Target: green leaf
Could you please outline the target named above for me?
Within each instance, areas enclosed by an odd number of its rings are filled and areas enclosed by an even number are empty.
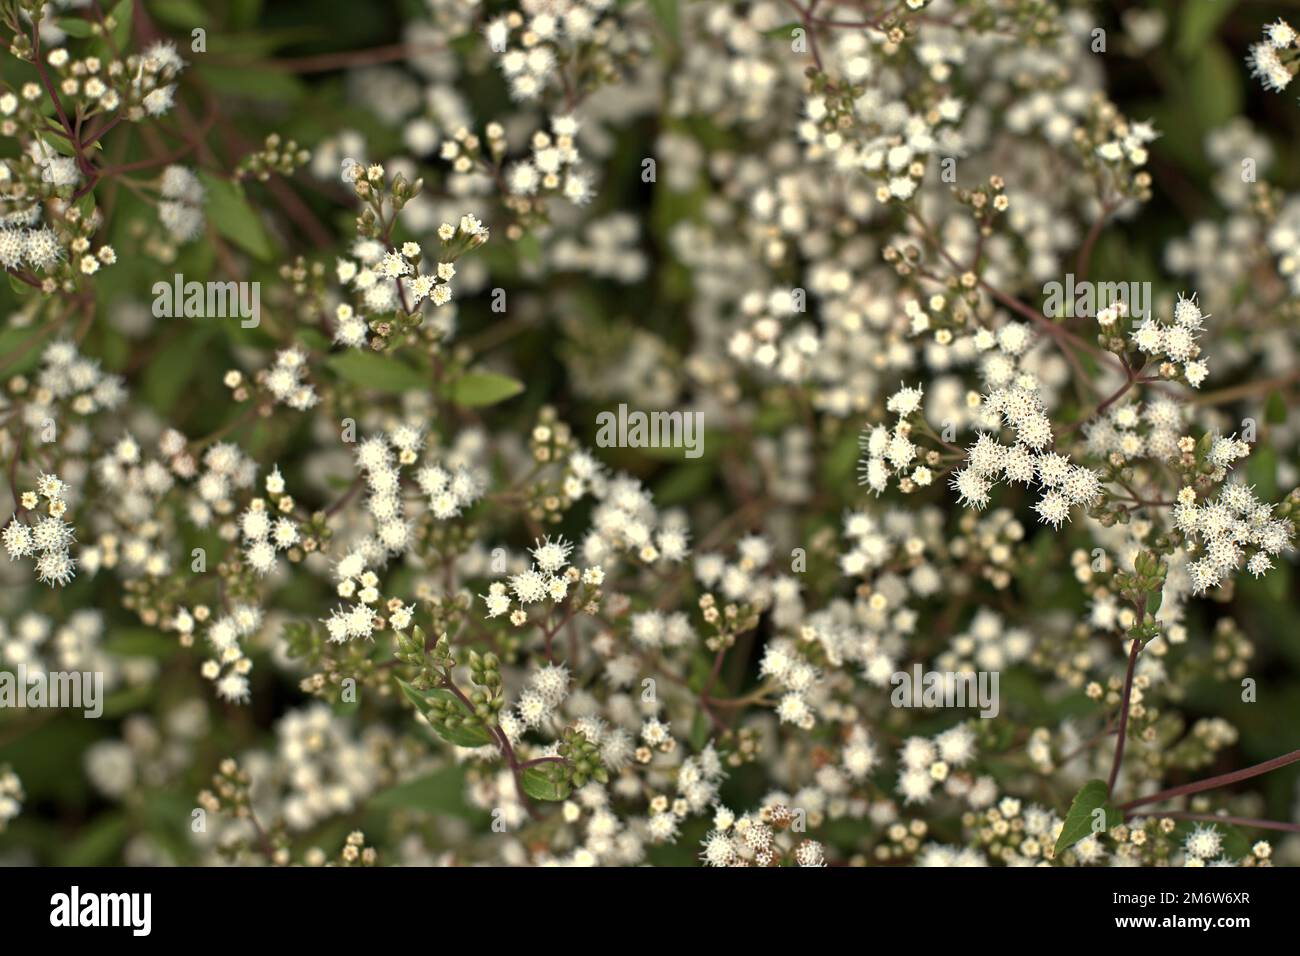
[[[171,26],[188,31],[195,27],[208,27],[209,20],[206,11],[194,0],[151,0],[149,7],[155,17]]]
[[[669,35],[675,39],[680,35],[680,21],[678,0],[650,0],[650,6],[656,17]]]
[[[51,134],[50,136],[42,140],[47,146],[61,155],[68,157],[73,157],[76,155],[74,150],[70,141],[63,136],[55,134]],[[102,149],[102,145],[97,141],[88,148],[91,149]]]
[[[271,241],[256,213],[248,202],[241,189],[229,181],[200,170],[200,176],[207,190],[207,214],[217,232],[260,260],[269,261],[274,255]]]
[[[684,443],[637,447],[635,452],[648,458],[669,462],[682,461],[689,463],[702,463],[706,465],[717,457],[719,448],[725,444],[729,436],[721,432],[696,429],[692,435],[693,447],[689,448]],[[688,457],[686,451],[699,452],[695,457]],[[688,411],[683,414],[694,414]]]
[[[154,360],[146,364],[143,375],[142,394],[157,411],[172,410],[187,388],[193,385],[194,371],[209,348],[212,326],[200,326],[195,329],[173,339],[159,350]]]
[[[199,75],[205,83],[221,94],[275,102],[290,102],[299,100],[306,96],[308,88],[304,82],[293,74],[251,65],[230,66],[211,64],[203,64],[196,68]]]
[[[327,366],[342,378],[354,384],[383,391],[396,393],[423,388],[426,384],[425,377],[418,371],[393,358],[379,355],[372,352],[350,351],[329,357],[326,362]]]
[[[441,723],[431,722],[431,726],[438,735],[448,742],[460,747],[469,748],[476,748],[495,744],[495,739],[489,731],[481,725],[461,725],[453,728]]]
[[[25,371],[38,364],[42,353],[41,343],[48,342],[48,336],[42,336],[43,328],[7,328],[0,332],[0,356],[4,356],[8,364],[5,369],[5,375],[9,376]],[[10,274],[9,280],[15,291],[23,296],[34,290]]]
[[[700,499],[709,489],[713,480],[713,465],[707,464],[686,464],[675,467],[654,486],[654,499],[661,506],[675,505]]]
[[[1176,48],[1179,55],[1185,59],[1193,59],[1216,33],[1220,24],[1224,21],[1235,5],[1233,0],[1195,0],[1183,4],[1180,12],[1178,36]]]
[[[129,833],[128,821],[124,813],[117,811],[101,817],[82,831],[75,840],[64,847],[60,854],[60,866],[94,866],[119,862],[117,856]]]
[[[124,49],[130,38],[131,33],[134,4],[133,0],[119,0],[110,13],[116,24],[112,31],[113,40],[119,50]]]
[[[324,334],[314,327],[299,327],[295,333],[298,340],[307,347],[317,351],[328,351],[331,346],[330,341]]]
[[[540,264],[542,259],[542,250],[540,241],[537,236],[528,232],[515,242],[515,255],[519,260],[535,265]]]
[[[462,766],[448,766],[426,775],[388,788],[377,793],[369,800],[368,807],[384,810],[407,808],[467,818],[477,816],[476,811],[466,805],[464,798],[465,774]]]
[[[437,688],[424,691],[418,690],[398,677],[398,682],[404,694],[426,718],[436,733],[445,740],[458,746],[469,748],[474,748],[495,744],[495,738],[482,724],[449,727],[434,714],[430,702],[436,699],[453,702],[463,716],[471,716],[470,712],[462,701],[448,690]]]
[[[311,25],[273,30],[259,30],[255,32],[213,34],[208,37],[208,48],[211,52],[233,57],[265,57],[283,47],[295,44],[317,41],[329,35],[322,29]]]
[[[228,6],[231,20],[230,26],[242,28],[249,28],[258,22],[262,9],[262,0],[231,0]]]
[[[1122,823],[1123,815],[1110,804],[1107,783],[1099,779],[1094,779],[1086,783],[1076,795],[1067,814],[1064,824],[1055,846],[1055,855],[1059,857],[1061,853],[1089,835],[1093,830],[1094,811],[1100,808],[1104,809],[1107,829]]]
[[[86,38],[92,36],[92,26],[88,20],[78,17],[64,17],[57,21],[57,27],[70,36],[77,38]]]
[[[521,780],[525,793],[535,799],[545,801],[558,801],[566,799],[571,791],[570,783],[557,762],[550,761],[523,769]]]
[[[708,741],[711,727],[709,720],[702,710],[696,713],[692,721],[689,740],[694,751],[701,751]]]
[[[793,30],[799,28],[803,28],[804,24],[799,21],[790,21],[779,26],[763,31],[763,36],[770,38],[791,39]]]
[[[822,479],[828,487],[839,487],[856,484],[857,479],[855,473],[858,461],[861,454],[857,431],[846,430],[827,453],[821,456]]]
[[[1275,448],[1255,446],[1246,462],[1246,473],[1248,482],[1254,485],[1261,500],[1272,501],[1279,497],[1278,470],[1278,456]]]
[[[1285,422],[1287,417],[1287,405],[1280,391],[1275,390],[1270,393],[1266,403],[1266,421],[1271,424],[1280,424]]]
[[[170,656],[176,652],[177,644],[176,640],[156,630],[144,627],[125,627],[114,630],[104,642],[104,648],[115,656],[130,657],[150,657],[162,659]]]
[[[1207,44],[1201,51],[1187,75],[1188,103],[1194,110],[1195,123],[1202,131],[1216,128],[1241,112],[1244,96],[1243,84],[1238,63],[1218,42]]]
[[[511,377],[495,373],[479,371],[466,373],[453,383],[451,391],[451,399],[457,404],[463,407],[479,407],[493,405],[519,394],[525,389],[523,383]]]

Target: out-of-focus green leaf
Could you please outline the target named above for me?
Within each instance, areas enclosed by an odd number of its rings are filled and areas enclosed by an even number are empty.
[[[124,50],[131,36],[134,5],[134,0],[121,0],[113,7],[110,15],[114,23],[112,30],[112,38],[118,50]]]
[[[262,12],[263,0],[230,0],[228,7],[230,19],[230,26],[243,29],[256,24]]]
[[[763,31],[764,36],[770,38],[778,38],[788,40],[792,38],[792,31],[799,28],[803,28],[802,22],[798,21],[790,21],[779,26]]]
[[[5,367],[4,374],[8,376],[26,371],[39,363],[42,350],[39,343],[50,341],[47,337],[41,337],[42,328],[8,328],[0,331],[0,356],[12,363]],[[23,294],[32,291],[30,287],[20,282],[11,275],[9,281],[17,286],[16,290]],[[23,352],[22,358],[15,359],[16,353]]]
[[[193,330],[172,340],[160,349],[152,361],[145,366],[143,376],[143,395],[158,411],[171,410],[187,387],[191,385],[195,370],[199,365],[199,358],[204,352],[211,337],[211,326],[205,327],[201,321],[191,323]],[[184,319],[175,319],[166,321],[184,322],[189,321]]]
[[[372,808],[388,810],[403,808],[419,809],[428,812],[469,818],[479,815],[464,801],[465,776],[463,767],[454,765],[440,769],[421,777],[390,787],[375,794],[367,804]]]
[[[1255,446],[1246,462],[1247,480],[1253,485],[1260,498],[1266,501],[1275,501],[1279,495],[1279,488],[1277,480],[1277,454],[1275,448]]]
[[[1270,393],[1266,403],[1266,421],[1271,424],[1280,424],[1285,422],[1287,417],[1287,404],[1280,392],[1276,390]]]
[[[387,392],[400,392],[422,388],[428,384],[424,375],[394,358],[361,351],[349,351],[329,357],[326,363],[338,376],[354,384]]]
[[[1235,5],[1234,0],[1192,0],[1180,4],[1178,24],[1177,53],[1185,59],[1194,59],[1214,34]]]
[[[117,855],[125,842],[129,831],[128,821],[125,815],[119,811],[102,816],[83,830],[72,842],[65,845],[61,853],[60,866],[92,866],[118,863]]]
[[[713,468],[710,464],[694,463],[687,463],[672,469],[664,478],[657,482],[654,488],[654,497],[657,504],[666,507],[691,501],[700,497],[711,485],[713,477]]]
[[[83,18],[74,16],[58,18],[57,26],[70,36],[82,39],[92,36],[93,32],[90,22]]]
[[[463,407],[479,407],[492,405],[504,401],[524,391],[523,383],[511,377],[491,372],[479,371],[467,373],[456,380],[451,389],[452,401]]]
[[[208,52],[229,56],[265,56],[285,46],[319,39],[325,33],[322,29],[314,27],[296,27],[296,28],[258,32],[236,33],[223,32],[211,35],[207,38]],[[233,64],[221,64],[228,66]]]
[[[1190,117],[1199,130],[1207,131],[1218,127],[1240,113],[1244,96],[1242,70],[1239,63],[1219,43],[1208,43],[1203,48],[1186,74],[1192,112]]]
[[[274,256],[272,243],[260,220],[247,200],[241,189],[228,180],[213,175],[202,170],[199,174],[207,190],[205,211],[217,232],[259,260],[268,261]]]
[[[196,0],[150,0],[148,6],[154,17],[170,26],[189,31],[197,27],[206,27],[210,24],[207,12]]]
[[[165,658],[175,653],[177,646],[176,640],[158,631],[142,627],[122,627],[114,630],[104,642],[104,648],[112,654],[130,657],[148,657]]]
[[[195,69],[203,81],[213,89],[222,94],[276,102],[293,102],[305,97],[309,89],[302,80],[292,73],[250,65],[229,66],[222,64],[202,64]]]

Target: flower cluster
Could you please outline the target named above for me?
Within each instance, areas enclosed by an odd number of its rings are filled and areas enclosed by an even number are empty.
[[[1237,571],[1243,563],[1251,574],[1258,577],[1274,567],[1272,559],[1291,547],[1296,526],[1287,517],[1275,517],[1275,508],[1260,502],[1250,488],[1238,481],[1223,485],[1215,500],[1198,503],[1196,491],[1188,486],[1180,490],[1172,514],[1175,525],[1184,535],[1198,543],[1200,557],[1189,563],[1187,570],[1194,593],[1200,594],[1214,587]],[[1242,444],[1220,439],[1225,445]],[[1289,515],[1291,502],[1282,510]],[[1231,447],[1223,456],[1233,454]]]
[[[158,184],[161,200],[158,205],[159,221],[177,243],[186,243],[194,240],[203,232],[204,216],[205,188],[197,176],[185,166],[171,165],[164,169]]]
[[[455,260],[466,251],[487,242],[490,232],[475,216],[464,214],[457,225],[443,222],[436,231],[441,247],[438,262],[430,269],[422,265],[424,252],[420,244],[411,240],[394,249],[386,244],[397,211],[407,202],[408,188],[400,178],[394,183],[391,198],[383,193],[384,171],[381,165],[372,165],[368,170],[355,163],[349,168],[345,162],[344,180],[354,183],[359,196],[367,197],[372,204],[368,222],[387,222],[382,231],[375,225],[375,234],[361,237],[353,245],[351,258],[338,258],[335,270],[339,284],[352,291],[352,302],[340,302],[335,309],[334,341],[349,347],[381,349],[395,335],[416,327],[408,322],[410,316],[417,315],[426,301],[436,308],[447,305],[452,299],[451,279],[456,275]]]
[[[67,510],[66,496],[68,485],[55,474],[39,474],[36,483],[36,490],[24,492],[20,499],[21,515],[15,514],[0,534],[0,539],[10,560],[33,557],[37,579],[50,586],[64,586],[75,576],[77,563],[69,551],[75,540],[75,527],[63,520]],[[44,514],[35,513],[41,506],[41,499],[45,499]]]
[[[1281,93],[1290,84],[1300,67],[1300,36],[1292,26],[1284,20],[1280,19],[1264,27],[1264,40],[1251,46],[1247,60],[1251,69],[1251,75],[1256,77],[1265,89]]]
[[[609,71],[619,55],[637,44],[619,27],[618,4],[605,0],[561,0],[557,4],[528,0],[520,11],[513,10],[488,22],[482,30],[490,49],[499,55],[498,63],[502,74],[509,80],[511,95],[518,100],[537,100],[552,82],[569,83],[566,74],[572,65],[589,61],[588,68],[597,74]]]
[[[1167,359],[1159,368],[1162,378],[1173,378],[1180,375],[1175,366],[1181,365],[1181,379],[1194,388],[1198,388],[1209,374],[1208,364],[1198,358],[1202,352],[1195,338],[1203,327],[1203,316],[1195,300],[1180,296],[1173,310],[1173,323],[1164,323],[1152,317],[1145,319],[1132,330],[1131,339],[1138,350],[1157,359]]]

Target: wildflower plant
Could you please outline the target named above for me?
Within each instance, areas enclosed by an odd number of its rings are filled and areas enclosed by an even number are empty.
[[[103,720],[0,709],[0,861],[51,863],[600,866],[1268,866],[1300,863],[1294,674],[1300,316],[1300,180],[1288,153],[1300,122],[1264,94],[1287,89],[1300,61],[1296,31],[1276,19],[1252,48],[1235,50],[1251,11],[1225,3],[1185,21],[1175,0],[1136,6],[940,0],[508,0],[387,4],[365,32],[274,29],[336,15],[332,5],[192,4],[0,1],[6,52],[0,75],[0,476],[0,675],[103,674]],[[696,415],[696,445],[597,439],[598,415],[626,406],[644,418]],[[45,755],[76,754],[72,782]]]

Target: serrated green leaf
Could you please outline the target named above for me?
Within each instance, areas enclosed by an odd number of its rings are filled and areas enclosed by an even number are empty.
[[[524,389],[523,383],[511,377],[495,373],[478,371],[467,373],[456,380],[451,389],[451,398],[458,405],[465,407],[481,407],[496,404],[521,393]]]
[[[343,379],[358,385],[387,392],[400,392],[423,388],[426,384],[425,377],[418,371],[393,358],[368,352],[349,351],[330,357],[325,364]]]
[[[1100,808],[1104,809],[1107,829],[1122,823],[1123,815],[1110,804],[1107,783],[1097,778],[1087,782],[1079,791],[1074,798],[1055,846],[1056,857],[1093,832],[1094,811]]]
[[[524,768],[521,778],[524,791],[532,798],[544,801],[558,801],[566,799],[572,790],[567,776],[556,774],[556,780],[551,775],[554,771],[545,764]]]
[[[199,174],[207,190],[206,205],[206,214],[217,232],[260,260],[269,261],[274,254],[271,240],[256,213],[248,202],[241,189],[227,180],[201,170]]]

